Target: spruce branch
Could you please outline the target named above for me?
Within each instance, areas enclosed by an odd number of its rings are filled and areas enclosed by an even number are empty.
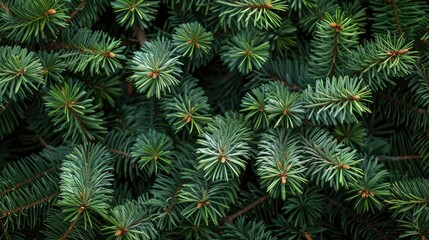
[[[79,4],[75,7],[74,11],[70,13],[69,17],[66,21],[66,22],[70,22],[79,12],[83,10],[88,1],[91,1],[89,0],[81,0]]]
[[[67,229],[64,233],[60,238],[60,240],[66,240],[68,236],[72,231],[73,230],[80,219],[83,212],[84,211],[78,211],[78,215],[77,216],[74,220],[68,227]]]
[[[151,24],[151,22],[155,19],[160,2],[159,0],[117,0],[110,3],[116,15],[116,19],[120,25],[125,27],[127,29],[138,26],[143,29],[148,28]]]
[[[62,86],[53,86],[44,98],[45,105],[53,122],[56,127],[56,131],[65,131],[63,136],[65,139],[70,138],[75,143],[79,141],[79,140],[84,142],[95,139],[99,139],[107,132],[103,125],[102,112],[97,109],[97,105],[92,104],[93,100],[83,89],[82,91],[83,86],[81,82],[69,81],[69,83],[64,82]]]
[[[347,216],[351,217],[367,228],[367,229],[372,231],[376,234],[379,239],[387,240],[391,239],[380,229],[379,229],[364,218],[363,217],[358,215],[351,209],[345,205],[333,198],[328,195],[324,194],[324,196],[328,201],[331,204],[345,212]]]
[[[58,165],[32,176],[20,182],[16,183],[8,188],[4,189],[0,192],[0,195],[5,195],[12,191],[14,191],[22,186],[32,182],[38,178],[39,178],[51,173],[51,172],[56,171],[61,167]]]
[[[270,199],[270,197],[267,193],[267,195],[264,195],[253,202],[246,206],[242,209],[230,215],[225,218],[225,222],[229,224],[233,224],[234,220],[247,212],[251,210],[255,207],[264,202]]]
[[[389,0],[387,1],[392,7],[392,9],[394,13],[394,16],[398,31],[399,34],[403,33],[402,32],[401,25],[398,15],[397,8],[395,0]]]
[[[14,209],[7,209],[7,210],[2,212],[2,218],[4,218],[10,215],[18,212],[22,212],[22,211],[48,202],[55,198],[59,195],[59,193],[55,193],[53,194],[43,198],[19,207]]]

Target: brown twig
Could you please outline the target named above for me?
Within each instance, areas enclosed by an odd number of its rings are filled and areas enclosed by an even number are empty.
[[[6,12],[10,12],[9,8],[2,2],[0,2],[0,8],[4,9]]]
[[[140,25],[136,24],[135,27],[135,32],[137,40],[140,46],[143,46],[146,40],[146,37],[145,32],[141,27]]]
[[[184,181],[182,181],[180,185],[179,185],[175,191],[174,196],[173,194],[173,198],[169,206],[164,210],[168,216],[170,214],[171,210],[175,203],[178,196],[178,194],[184,183]]]
[[[394,157],[380,156],[378,157],[379,161],[382,161],[380,162],[391,159],[392,160],[416,160],[422,158],[418,155],[412,155],[408,156],[407,155],[403,156],[392,156]]]
[[[13,104],[12,103],[12,99],[8,99],[10,100],[5,104],[7,105],[0,105],[0,115],[3,114],[3,113],[9,105]]]
[[[334,38],[334,44],[332,52],[332,59],[330,69],[328,75],[329,79],[333,79],[332,78],[335,72],[335,64],[337,55],[338,47],[338,36],[339,32],[337,31],[335,31]]]
[[[9,240],[10,239],[7,229],[4,225],[3,221],[0,217],[0,223],[2,227],[4,235],[3,235],[5,238],[5,240]]]
[[[80,218],[83,211],[78,211],[78,214],[76,218],[72,223],[67,229],[63,236],[59,239],[61,240],[65,240],[67,237],[71,232],[78,222]]]
[[[22,211],[24,210],[35,206],[49,201],[59,195],[59,193],[56,193],[32,203],[19,207],[15,209],[7,210],[3,212],[2,211],[2,215],[0,218],[3,218],[13,213]]]
[[[33,181],[38,178],[43,176],[49,173],[59,169],[60,166],[55,166],[47,170],[22,181],[6,189],[1,192],[0,191],[0,195],[4,195],[7,194],[12,191],[28,183]]]
[[[225,220],[226,223],[232,224],[235,219],[244,214],[258,205],[263,202],[268,200],[270,197],[268,194],[266,195],[264,195],[255,201],[251,203],[242,209],[226,217]]]
[[[88,0],[82,0],[72,13],[70,15],[69,19],[66,20],[66,22],[70,22],[84,7],[86,4]]]
[[[348,214],[354,218],[356,218],[358,217],[355,212],[342,204],[336,201],[336,200],[325,194],[324,193],[325,198],[334,205],[345,210]],[[361,223],[376,233],[379,237],[379,239],[388,240],[390,239],[383,233],[383,232],[372,225],[367,221],[363,219],[356,219]]]
[[[392,6],[394,13],[395,20],[398,30],[399,33],[402,33],[402,31],[399,19],[396,5],[395,1],[391,0],[388,0],[388,4],[389,2]]]
[[[109,152],[111,152],[124,156],[128,158],[132,158],[132,155],[130,153],[119,150],[118,149],[106,148]]]

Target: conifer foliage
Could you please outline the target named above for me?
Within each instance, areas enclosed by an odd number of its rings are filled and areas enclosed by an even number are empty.
[[[12,240],[21,239],[274,239],[429,239],[429,1],[418,0],[0,0],[0,239]]]

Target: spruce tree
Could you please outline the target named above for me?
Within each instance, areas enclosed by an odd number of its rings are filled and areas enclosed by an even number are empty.
[[[279,239],[429,239],[429,2],[422,0],[0,0],[0,226],[0,238],[5,240],[26,239]]]

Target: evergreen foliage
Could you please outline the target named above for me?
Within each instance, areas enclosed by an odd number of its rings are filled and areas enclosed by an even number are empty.
[[[429,1],[418,0],[0,0],[0,239],[263,239],[366,239],[429,239]]]

